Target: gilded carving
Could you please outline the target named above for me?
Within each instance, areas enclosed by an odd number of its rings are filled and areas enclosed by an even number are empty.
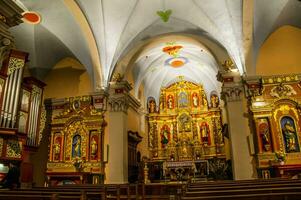
[[[7,140],[6,157],[17,158],[21,158],[22,154],[21,156],[22,150],[22,145],[20,141],[16,140]]]
[[[124,76],[124,75],[119,74],[121,73],[115,73],[113,76],[112,81],[117,82],[121,82],[123,80]]]
[[[41,140],[43,136],[43,133],[45,128],[46,122],[46,110],[44,105],[42,105],[40,116],[40,120],[39,131],[39,139],[38,143],[40,144]]]
[[[161,108],[156,112],[152,112],[153,110],[149,107],[148,111],[149,131],[148,130],[149,143],[149,147],[153,160],[162,159],[177,161],[204,158],[205,155],[208,156],[225,155],[225,150],[223,146],[223,138],[221,128],[221,115],[219,106],[219,102],[217,94],[215,94],[210,105],[208,105],[206,94],[202,85],[198,85],[181,79],[180,81],[169,86],[161,89],[159,107]]]
[[[288,156],[286,156],[284,165],[289,164],[299,165],[301,162],[296,158],[301,156],[300,149],[300,144],[301,134],[300,127],[301,123],[300,118],[300,90],[299,86],[300,80],[300,75],[287,75],[283,76],[262,77],[259,82],[257,81],[262,89],[262,94],[253,98],[249,98],[251,104],[250,108],[253,113],[254,119],[256,126],[257,140],[258,146],[257,144],[258,167],[261,169],[280,164],[275,157],[278,152],[282,152]]]
[[[3,142],[4,142],[3,138],[0,138],[0,155],[2,158],[3,148]]]
[[[25,63],[25,60],[23,59],[12,57],[10,57],[8,66],[8,70],[7,74],[9,75],[13,73],[16,70],[24,67]]]
[[[7,20],[5,16],[1,14],[0,15],[0,21],[4,22],[5,24],[7,21]]]
[[[272,88],[270,94],[273,97],[279,98],[281,97],[285,97],[293,95],[296,95],[297,94],[295,90],[294,90],[292,86],[288,85],[287,85],[280,83],[279,85]]]
[[[94,105],[95,101],[92,101],[92,96],[82,96],[78,97],[72,97],[60,102],[56,101],[54,107],[52,105],[53,113],[57,113],[52,117],[51,128],[51,141],[49,149],[49,160],[47,164],[47,173],[50,178],[53,173],[62,172],[76,173],[89,172],[93,169],[93,173],[100,174],[104,173],[103,157],[102,156],[104,128],[106,125],[104,118],[104,111],[100,109],[96,109]]]

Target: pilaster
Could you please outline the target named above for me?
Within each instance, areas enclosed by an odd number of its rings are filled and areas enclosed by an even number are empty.
[[[253,152],[249,150],[252,149],[253,144],[252,140],[253,136],[250,131],[249,121],[248,117],[248,110],[247,103],[246,99],[244,95],[244,89],[243,85],[242,80],[239,74],[231,72],[232,73],[222,74],[222,80],[223,84],[222,93],[225,103],[225,107],[227,112],[227,116],[229,124],[230,141],[231,141],[232,166],[234,178],[236,180],[252,179],[257,175],[253,174],[256,172],[253,161]]]
[[[127,111],[129,107],[135,105],[136,102],[132,99],[129,92],[132,88],[128,82],[123,81],[110,82],[109,94],[108,107],[108,136],[109,152],[108,163],[106,173],[106,183],[118,184],[127,183],[128,181],[128,151],[127,118]]]

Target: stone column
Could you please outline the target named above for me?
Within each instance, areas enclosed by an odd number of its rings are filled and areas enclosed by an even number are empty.
[[[250,134],[250,129],[249,124],[247,102],[244,96],[244,90],[240,75],[231,74],[233,75],[223,75],[223,85],[222,92],[225,103],[226,103],[225,108],[226,108],[229,127],[231,147],[232,166],[233,174],[235,180],[239,180],[252,179],[256,177],[255,173],[256,173],[255,167],[253,167],[253,159],[252,152],[250,152],[250,145],[253,145],[251,138],[252,138],[252,134]]]
[[[130,98],[129,92],[132,88],[128,82],[124,81],[119,81],[115,82],[111,82],[109,91],[108,112],[108,136],[109,152],[107,168],[106,173],[106,183],[117,184],[128,183],[128,146],[127,123],[127,112],[129,105],[131,96]]]

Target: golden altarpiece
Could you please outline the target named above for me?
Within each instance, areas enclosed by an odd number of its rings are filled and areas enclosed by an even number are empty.
[[[104,111],[106,104],[106,98],[102,95],[94,96],[85,96],[68,98],[64,100],[51,100],[51,104],[48,109],[52,112],[50,141],[49,152],[49,159],[47,165],[47,174],[48,184],[53,185],[88,183],[98,184],[103,182],[104,174],[103,149],[104,129],[106,124],[104,120]]]
[[[247,91],[249,96],[250,108],[253,120],[255,135],[255,139],[257,163],[259,174],[262,178],[277,177],[293,177],[301,172],[301,155],[300,151],[301,127],[300,105],[301,101],[301,75],[288,75],[286,76],[279,76],[255,78],[246,80]]]
[[[148,105],[149,113],[147,118],[149,130],[148,134],[149,142],[150,161],[148,162],[149,172],[149,178],[153,181],[169,178],[172,180],[186,179],[196,175],[205,177],[209,175],[209,171],[211,158],[219,158],[224,161],[226,159],[224,138],[222,130],[221,110],[219,104],[219,99],[217,93],[212,92],[210,96],[210,103],[208,102],[207,97],[202,85],[198,85],[187,81],[182,80],[165,88],[161,88],[159,103],[158,105],[153,97],[148,97]]]

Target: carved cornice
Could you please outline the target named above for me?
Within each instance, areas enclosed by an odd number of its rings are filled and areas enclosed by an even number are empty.
[[[22,16],[21,12],[22,13],[24,12],[14,1],[10,0],[1,0],[0,3],[0,23],[3,24],[8,28],[18,25],[24,22],[21,20]]]
[[[126,81],[121,81],[117,82],[111,82],[110,84],[109,93],[108,110],[112,112],[124,112],[126,113],[129,107],[133,108],[136,112],[139,112],[139,109],[141,106],[140,102],[133,96],[129,93],[132,88],[132,86]]]

